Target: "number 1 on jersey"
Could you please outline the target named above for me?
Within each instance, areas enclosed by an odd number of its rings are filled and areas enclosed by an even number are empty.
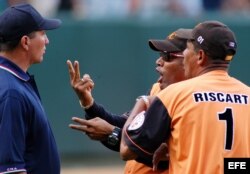
[[[226,139],[225,148],[227,150],[231,150],[232,146],[233,138],[233,120],[232,109],[230,108],[226,108],[225,112],[221,113],[218,114],[219,120],[227,121],[226,122],[226,137],[225,141]]]

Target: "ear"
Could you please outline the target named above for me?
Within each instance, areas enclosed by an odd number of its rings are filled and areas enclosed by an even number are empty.
[[[206,63],[207,59],[207,57],[204,51],[203,50],[199,50],[198,54],[198,58],[197,63],[200,65],[204,65]]]
[[[26,50],[30,49],[29,48],[30,42],[30,38],[27,36],[23,36],[21,39],[20,43],[23,49],[24,48]]]

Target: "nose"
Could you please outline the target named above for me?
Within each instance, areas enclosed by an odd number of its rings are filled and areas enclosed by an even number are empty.
[[[164,62],[165,61],[161,58],[163,57],[159,57],[156,61],[156,65],[158,66],[162,66]]]
[[[45,34],[44,38],[45,36],[45,43],[46,45],[49,44],[49,40],[46,34]]]

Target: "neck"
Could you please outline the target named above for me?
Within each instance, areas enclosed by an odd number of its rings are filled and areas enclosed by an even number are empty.
[[[29,63],[28,65],[27,59],[24,55],[23,53],[14,51],[10,52],[12,51],[7,51],[9,52],[0,52],[0,56],[1,56],[7,59],[15,64],[19,67],[25,72],[27,72],[27,71],[29,67]]]
[[[209,65],[202,69],[198,72],[198,75],[201,75],[211,71],[218,70],[222,70],[228,72],[229,66],[229,64],[227,63],[218,63],[220,64],[216,63],[213,63]]]

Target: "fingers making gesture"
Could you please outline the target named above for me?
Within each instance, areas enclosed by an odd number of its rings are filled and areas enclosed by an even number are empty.
[[[102,141],[106,140],[108,135],[112,133],[112,131],[114,128],[114,126],[110,124],[106,121],[98,117],[88,120],[77,117],[73,117],[72,120],[77,124],[70,124],[69,127],[76,130],[80,131],[84,133],[93,140],[97,140]]]
[[[71,85],[78,97],[81,105],[85,108],[92,105],[94,100],[92,96],[92,90],[94,87],[94,83],[93,81],[88,74],[84,74],[81,79],[79,64],[79,62],[78,61],[74,61],[73,65],[72,62],[69,60],[67,60],[68,70],[69,70],[70,82]]]

